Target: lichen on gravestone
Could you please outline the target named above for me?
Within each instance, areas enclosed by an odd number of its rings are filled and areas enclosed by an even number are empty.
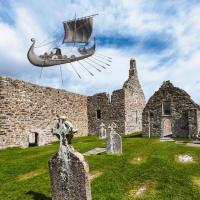
[[[75,151],[71,144],[71,141],[75,132],[77,132],[73,126],[70,122],[66,121],[66,117],[62,116],[64,117],[60,117],[59,121],[56,126],[57,127],[53,129],[53,133],[57,135],[60,140],[60,145],[59,152],[54,155],[49,162],[49,169],[51,182],[52,200],[92,200],[91,194],[91,190],[89,178],[89,169],[88,165],[84,159],[83,155]]]

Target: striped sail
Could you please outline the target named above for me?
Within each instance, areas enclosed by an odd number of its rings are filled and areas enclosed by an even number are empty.
[[[91,36],[93,27],[93,17],[89,17],[85,18],[74,20],[63,22],[64,26],[64,32],[65,30],[63,42],[66,43],[78,42],[79,43],[87,43]]]

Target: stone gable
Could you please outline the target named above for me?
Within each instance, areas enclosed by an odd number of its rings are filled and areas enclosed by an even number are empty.
[[[171,128],[171,131],[174,136],[187,137],[197,133],[197,114],[199,111],[199,107],[184,90],[173,86],[173,84],[169,81],[165,81],[158,91],[157,90],[149,100],[144,109],[143,114],[143,131],[146,136],[150,135],[153,136],[166,136],[168,132],[170,133],[169,129]]]

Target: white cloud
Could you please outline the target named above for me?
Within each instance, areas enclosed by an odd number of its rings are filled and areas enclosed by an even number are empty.
[[[70,65],[62,67],[63,71],[64,88],[71,91],[90,95],[94,93],[105,91],[110,92],[121,87],[128,76],[129,60],[132,56],[137,62],[139,76],[147,98],[151,96],[155,90],[159,88],[163,81],[171,79],[175,86],[183,87],[193,98],[196,102],[200,103],[200,99],[199,95],[200,89],[200,79],[198,74],[200,74],[199,58],[200,52],[200,29],[198,25],[199,21],[200,5],[191,5],[184,1],[180,4],[169,1],[159,3],[159,1],[134,0],[126,0],[94,1],[90,0],[78,1],[66,1],[62,0],[56,1],[49,1],[41,0],[40,2],[32,1],[25,1],[13,2],[11,14],[15,21],[15,25],[9,25],[0,20],[0,55],[1,59],[0,72],[5,75],[12,76],[35,83],[55,87],[61,87],[59,67],[48,69],[44,69],[42,79],[39,79],[40,69],[35,67],[28,63],[26,56],[27,51],[30,45],[30,38],[35,37],[41,41],[49,36],[54,30],[62,28],[62,21],[73,17],[75,12],[80,16],[92,14],[96,12],[100,14],[94,19],[95,34],[110,35],[114,36],[118,34],[129,36],[131,37],[140,36],[144,38],[152,33],[167,33],[171,35],[174,40],[172,45],[170,45],[171,49],[167,49],[157,54],[139,49],[138,46],[117,49],[113,47],[107,48],[98,47],[98,51],[113,58],[113,63],[111,67],[99,73],[89,66],[87,67],[95,74],[94,78],[90,76],[87,71],[83,70],[79,64],[75,64],[75,66],[82,76],[81,80],[75,75]],[[161,62],[162,59],[167,57],[171,58],[174,54],[174,62]]]

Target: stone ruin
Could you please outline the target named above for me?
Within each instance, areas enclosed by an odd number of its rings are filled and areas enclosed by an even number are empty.
[[[165,137],[169,136],[178,137],[193,137],[199,133],[200,129],[200,106],[193,101],[189,95],[183,90],[174,86],[170,81],[165,81],[159,89],[154,94],[149,100],[146,105],[143,111],[142,124],[143,122],[143,131],[145,136],[156,136]]]
[[[60,145],[59,152],[54,155],[49,162],[49,169],[51,184],[52,200],[92,200],[91,194],[91,190],[89,178],[89,169],[88,165],[84,159],[83,155],[75,151],[71,145],[71,141],[75,132],[78,132],[74,128],[70,122],[67,122],[65,117],[60,117],[59,122],[53,130],[53,133],[57,135],[60,140]]]
[[[145,99],[143,91],[139,80],[137,71],[136,62],[133,58],[130,61],[129,77],[125,82],[122,88],[117,90],[113,91],[112,95],[105,93],[99,93],[88,97],[88,106],[87,104],[88,112],[88,127],[90,135],[98,135],[99,131],[99,127],[102,122],[106,125],[104,126],[107,127],[114,121],[118,126],[116,131],[120,134],[126,134],[134,132],[138,132],[142,131],[142,112],[145,106]]]
[[[107,143],[107,147],[106,149],[107,153],[116,154],[122,154],[122,141],[121,137],[118,133],[117,134],[115,130],[117,127],[118,126],[114,123],[113,123],[108,127],[110,130],[109,134],[108,132]]]
[[[200,131],[200,107],[190,97],[185,91],[173,86],[169,81],[165,81],[161,87],[149,100],[145,107],[145,98],[139,80],[135,60],[131,59],[130,64],[129,77],[121,89],[113,91],[112,95],[105,93],[100,93],[90,96],[86,96],[69,92],[63,90],[40,86],[6,77],[0,76],[0,143],[0,148],[15,147],[21,147],[25,148],[31,146],[38,146],[47,144],[57,140],[57,138],[51,134],[52,125],[57,121],[56,115],[60,114],[64,115],[79,128],[79,136],[98,135],[99,131],[99,125],[103,122],[107,128],[111,122],[117,123],[117,133],[125,133],[139,132],[143,131],[145,136],[159,136],[164,137],[167,135],[186,137],[192,137]]]
[[[86,96],[65,91],[65,90],[49,88],[36,85],[22,81],[16,80],[6,77],[0,77],[0,110],[0,148],[13,147],[23,147],[23,148],[35,145],[37,146],[44,145],[57,140],[57,138],[51,134],[52,124],[56,123],[57,119],[56,115],[61,114],[67,116],[67,119],[76,124],[79,130],[78,136],[98,135],[99,131],[99,125],[103,122],[107,128],[112,121],[118,124],[117,131],[119,133],[129,133],[143,130],[142,129],[142,111],[145,105],[145,101],[144,94],[141,87],[137,73],[136,64],[135,60],[131,59],[130,64],[129,77],[121,89],[113,91],[112,95],[110,96],[106,93],[101,93],[90,96]]]

